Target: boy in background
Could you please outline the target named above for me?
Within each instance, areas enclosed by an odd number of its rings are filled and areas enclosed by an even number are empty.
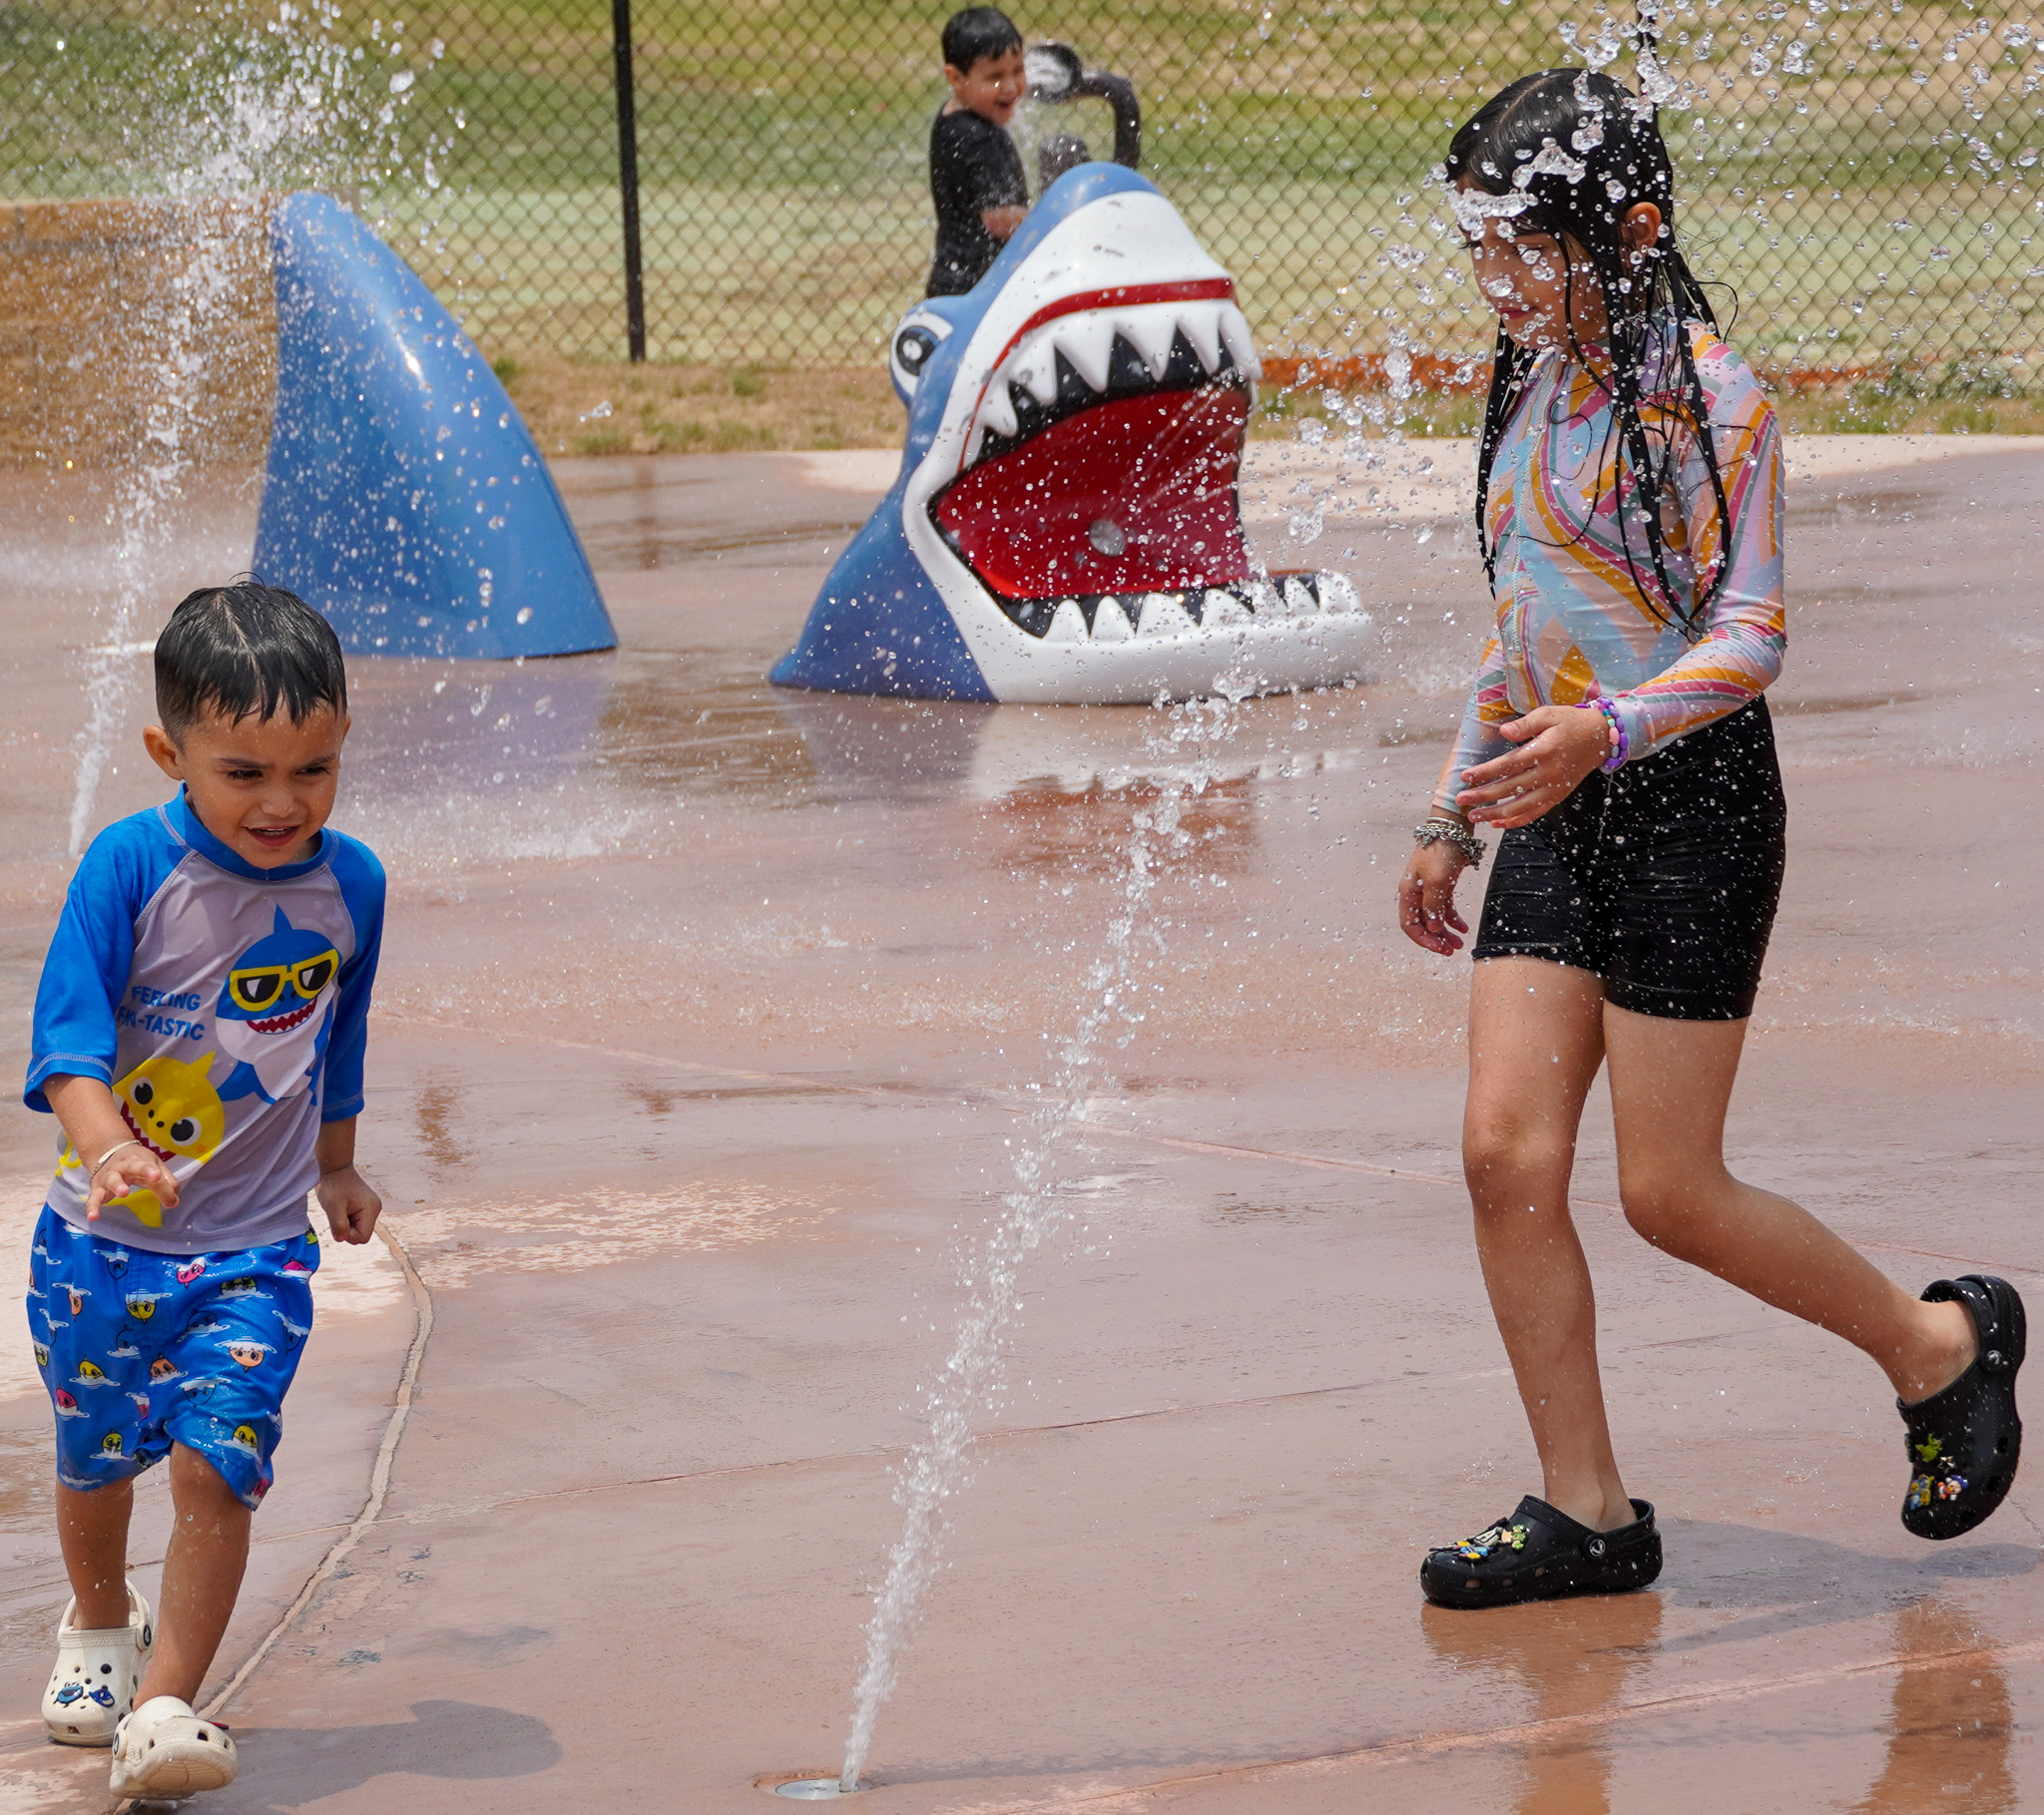
[[[381,1205],[353,1165],[368,1004],[379,951],[385,877],[367,848],[327,828],[348,721],[342,653],[328,624],[287,591],[245,583],[195,592],[178,607],[155,647],[158,722],[143,732],[148,753],[181,788],[167,804],[116,823],[95,839],[75,874],[38,986],[26,1102],[62,1123],[61,1156],[32,1243],[28,1307],[36,1357],[56,1412],[59,1537],[74,1597],[61,1620],[43,1719],[57,1743],[112,1747],[115,1798],[177,1798],[232,1782],[237,1754],[226,1730],[193,1710],[242,1586],[254,1511],[270,1485],[285,1393],[312,1322],[311,1278],[321,1258],[304,1199],[314,1192],[336,1240],[367,1242]],[[175,1524],[163,1571],[161,1631],[126,1574],[134,1476],[168,1457]]]
[[[1022,161],[1006,128],[1027,89],[1022,36],[1009,19],[994,6],[974,6],[953,15],[942,32],[943,73],[952,93],[934,122],[930,142],[930,181],[937,222],[935,252],[926,292],[930,296],[964,294],[984,275],[1027,212],[1028,199]]]

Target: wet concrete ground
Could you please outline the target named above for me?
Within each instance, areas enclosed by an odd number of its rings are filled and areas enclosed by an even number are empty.
[[[601,462],[563,470],[623,640],[617,655],[507,668],[360,664],[343,822],[385,854],[394,893],[362,1144],[420,1286],[380,1247],[330,1271],[221,1682],[272,1640],[229,1708],[245,1767],[219,1811],[764,1810],[760,1782],[837,1767],[869,1590],[899,1524],[889,1481],[956,1310],[955,1245],[986,1226],[1121,890],[1134,815],[1195,755],[1213,773],[1160,883],[1131,1015],[1063,1174],[1070,1229],[1031,1265],[1009,1381],[872,1757],[873,1810],[1439,1811],[2014,1811],[2043,1806],[2044,1610],[2035,1473],[1975,1536],[1929,1548],[1901,1532],[1898,1427],[1878,1374],[1843,1346],[1646,1249],[1625,1228],[1595,1108],[1578,1185],[1628,1483],[1662,1510],[1670,1566],[1652,1592],[1471,1616],[1422,1607],[1412,1578],[1423,1546],[1479,1528],[1537,1482],[1476,1271],[1455,1161],[1464,971],[1398,939],[1388,900],[1487,612],[1445,449],[1433,474],[1264,468],[1251,500],[1273,550],[1322,522],[1311,559],[1345,558],[1385,629],[1369,685],[1254,704],[1202,741],[1148,711],[941,707],[773,694],[759,680],[888,475],[870,456]],[[2040,769],[2039,450],[1862,443],[1801,448],[1791,511],[1791,664],[1774,694],[1792,810],[1790,877],[1732,1134],[1743,1172],[1798,1196],[1909,1283],[1982,1265],[2038,1287],[2034,1214],[2044,1011],[2031,932],[2044,871],[2024,833]],[[5,507],[0,1012],[8,1068],[25,1058],[28,999],[62,889],[86,657],[109,633],[105,495],[15,482]],[[64,1590],[48,1521],[47,1410],[13,1319],[0,1321],[0,1811],[103,1808],[104,1762],[42,1745],[34,1711]],[[254,491],[223,477],[158,550],[144,619],[246,561]],[[0,1242],[21,1241],[36,1208],[48,1126],[16,1108],[0,1120]],[[143,659],[113,656],[127,723],[93,823],[158,797],[137,749]],[[394,1430],[387,1497],[336,1560]],[[423,1305],[433,1321],[405,1418],[392,1415]],[[165,1508],[149,1489],[137,1563],[159,1556]]]

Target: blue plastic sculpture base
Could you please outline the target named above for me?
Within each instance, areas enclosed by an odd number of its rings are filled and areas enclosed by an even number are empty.
[[[348,653],[479,658],[565,655],[615,647],[616,639],[589,565],[538,448],[488,363],[413,271],[354,215],[323,194],[297,193],[277,205],[271,228],[279,338],[275,416],[252,566],[257,579],[295,592],[329,619]]]

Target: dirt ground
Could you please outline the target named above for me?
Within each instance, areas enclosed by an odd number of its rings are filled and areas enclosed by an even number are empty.
[[[548,456],[900,448],[904,419],[877,348],[870,366],[798,368],[575,362],[543,354],[502,357],[496,367],[539,444]],[[2026,396],[2001,397],[1974,373],[1942,371],[1786,391],[1780,404],[1787,427],[1796,433],[2027,434],[2044,432],[2044,403]],[[1257,440],[1295,438],[1302,423],[1318,422],[1337,435],[1351,418],[1372,412],[1379,427],[1388,402],[1380,391],[1329,395],[1315,384],[1265,385],[1250,431]],[[1402,427],[1413,436],[1467,435],[1481,416],[1480,396],[1423,394],[1402,406]]]
[[[900,1524],[890,1489],[960,1308],[958,1258],[993,1222],[1126,882],[1136,818],[1190,761],[1148,708],[949,707],[774,692],[761,679],[889,476],[891,454],[567,457],[557,469],[621,635],[616,653],[547,663],[359,663],[341,822],[384,855],[393,887],[362,1141],[393,1240],[326,1274],[249,1587],[216,1673],[245,1762],[221,1815],[765,1809],[763,1785],[838,1765],[870,1594]],[[1210,778],[1159,879],[1120,1031],[1057,1169],[1063,1231],[1028,1264],[1003,1396],[986,1410],[937,1581],[871,1751],[869,1808],[890,1815],[1406,1809],[1418,1815],[2010,1815],[2044,1806],[2044,1609],[2037,1463],[1980,1532],[1925,1547],[1895,1519],[1906,1471],[1886,1385],[1852,1350],[1645,1248],[1620,1216],[1602,1095],[1577,1172],[1615,1426],[1631,1489],[1660,1508],[1670,1561],[1650,1592],[1468,1616],[1423,1606],[1413,1577],[1423,1547],[1481,1528],[1536,1484],[1528,1440],[1478,1279],[1457,1172],[1466,966],[1424,957],[1397,937],[1389,899],[1490,608],[1465,534],[1466,442],[1365,471],[1294,444],[1252,461],[1251,525],[1268,551],[1305,540],[1353,575],[1382,632],[1363,685],[1246,703],[1201,750]],[[2034,929],[2044,868],[2024,834],[2040,781],[2044,443],[1856,439],[1791,446],[1789,667],[1773,694],[1791,808],[1789,879],[1731,1131],[1739,1170],[1803,1200],[1908,1285],[1982,1266],[2043,1292],[2035,1234],[2044,1020]],[[112,597],[102,492],[86,476],[0,479],[8,645],[0,657],[0,1060],[23,1064],[34,979],[62,893],[87,680]],[[105,1809],[105,1760],[47,1746],[34,1712],[65,1591],[49,1523],[48,1415],[18,1319],[0,1328],[0,1811],[60,1815]],[[247,562],[254,476],[225,472],[194,492],[149,581],[159,604]],[[0,1247],[24,1239],[50,1155],[47,1122],[0,1110]],[[110,655],[127,718],[94,823],[160,797],[137,746],[146,659]],[[136,1578],[153,1594],[166,1505],[148,1488]]]

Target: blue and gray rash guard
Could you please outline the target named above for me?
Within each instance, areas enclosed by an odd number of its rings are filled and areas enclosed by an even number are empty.
[[[179,1181],[180,1203],[167,1208],[147,1189],[108,1203],[96,1223],[85,1220],[86,1160],[65,1146],[46,1201],[67,1223],[134,1248],[177,1255],[246,1248],[281,1240],[305,1227],[304,1197],[315,1181],[318,1127],[359,1114],[368,1005],[379,952],[385,885],[379,860],[361,843],[327,828],[312,859],[265,870],[245,861],[206,830],[181,796],[114,824],[95,838],[72,881],[37,990],[26,1104],[47,1113],[43,1083],[59,1074],[98,1078],[110,1085],[131,1134],[147,1142]]]

